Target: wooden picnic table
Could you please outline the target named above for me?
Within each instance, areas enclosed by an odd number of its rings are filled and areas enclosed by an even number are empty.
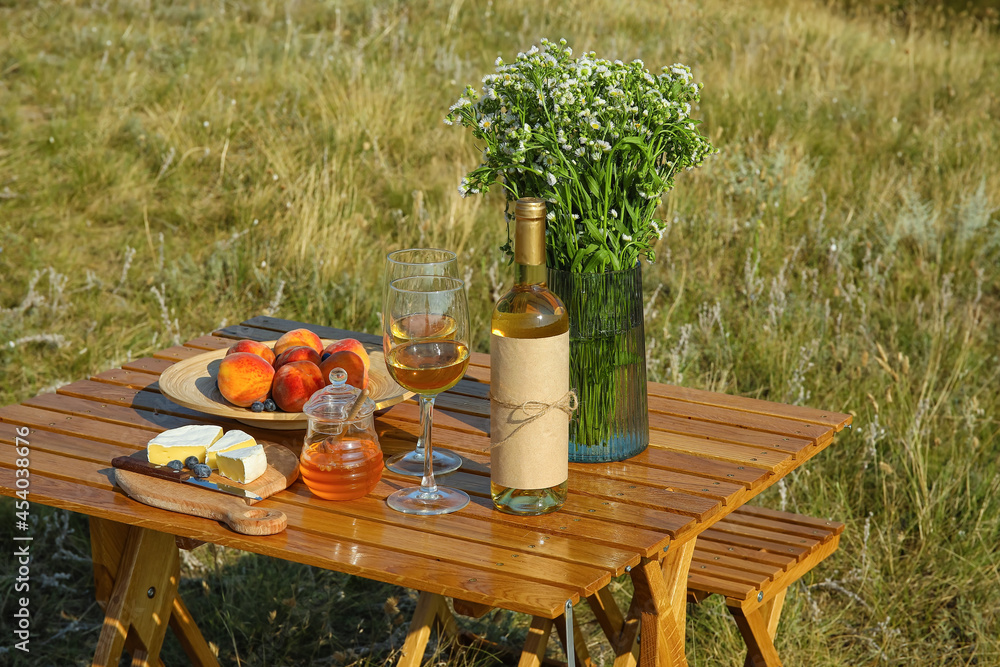
[[[416,589],[484,608],[498,607],[533,615],[534,640],[526,646],[522,664],[538,664],[550,627],[570,606],[587,599],[612,643],[620,664],[661,665],[684,665],[685,586],[696,537],[824,449],[851,420],[850,415],[655,383],[647,385],[651,444],[642,454],[621,463],[570,464],[569,499],[560,511],[545,516],[517,517],[494,511],[489,495],[489,355],[473,353],[466,377],[435,401],[434,442],[463,456],[463,468],[442,482],[468,491],[473,501],[459,513],[428,517],[401,514],[386,507],[385,496],[414,480],[386,473],[374,492],[358,501],[332,502],[315,498],[300,480],[256,506],[282,510],[288,517],[287,530],[271,536],[242,536],[218,522],[147,506],[128,498],[113,482],[110,459],[140,450],[156,432],[190,423],[217,423],[299,451],[303,432],[262,430],[178,406],[158,391],[157,376],[172,364],[206,351],[227,347],[238,337],[271,341],[292,328],[307,327],[325,338],[355,337],[367,345],[381,345],[377,336],[268,317],[257,317],[58,389],[0,409],[0,492],[11,497],[18,491],[16,437],[27,428],[30,447],[30,500],[90,516],[96,589],[108,617],[95,656],[95,664],[115,664],[123,648],[155,665],[168,620],[196,664],[217,664],[176,591],[179,575],[177,546],[209,542]],[[412,400],[393,406],[375,420],[386,455],[413,448],[418,434],[418,408]],[[618,610],[606,587],[613,578],[629,572],[635,591],[628,610]]]

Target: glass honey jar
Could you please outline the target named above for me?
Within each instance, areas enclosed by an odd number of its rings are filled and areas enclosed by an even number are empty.
[[[346,383],[347,372],[335,367],[330,374],[331,384],[314,394],[304,406],[303,411],[308,419],[308,426],[300,456],[300,472],[304,482],[314,495],[329,500],[351,500],[365,496],[373,490],[381,478],[383,466],[383,457],[374,425],[375,402],[366,396],[355,411],[355,404],[361,391]]]

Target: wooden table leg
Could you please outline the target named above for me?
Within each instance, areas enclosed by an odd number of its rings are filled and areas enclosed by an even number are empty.
[[[218,667],[217,661],[177,594],[180,576],[178,550],[173,536],[139,527],[91,517],[90,521],[92,552],[97,597],[105,612],[105,620],[95,653],[93,665],[102,667],[118,665],[121,652],[126,649],[132,656],[132,666],[161,666],[158,656],[168,625],[172,627],[195,665],[206,667]]]
[[[773,642],[787,590],[785,587],[780,593],[763,605],[749,611],[738,605],[730,604],[729,609],[735,620],[748,649],[748,653],[743,667],[781,667],[782,663]]]
[[[553,625],[553,620],[534,616],[518,663],[518,667],[539,667],[544,659],[548,641]]]
[[[425,650],[432,630],[436,624],[443,633],[449,636],[455,636],[457,632],[457,625],[444,597],[440,595],[426,592],[421,592],[414,615],[409,627],[408,632],[397,667],[419,667],[422,663]]]
[[[587,602],[611,645],[615,653],[614,667],[635,667],[637,662],[638,646],[638,621],[636,617],[629,621],[623,616],[609,589],[605,587],[587,598]]]
[[[685,653],[686,583],[694,547],[694,540],[673,548],[661,562],[645,558],[630,571],[634,589],[634,595],[616,651],[616,665],[627,664],[628,654],[633,645],[635,626],[639,628],[639,667],[682,667],[687,665]]]
[[[218,661],[215,653],[208,644],[196,624],[179,594],[174,597],[169,623],[170,627],[180,643],[185,653],[197,667],[218,667]]]

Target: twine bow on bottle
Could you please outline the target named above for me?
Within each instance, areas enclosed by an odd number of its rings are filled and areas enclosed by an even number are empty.
[[[490,400],[500,406],[512,411],[510,417],[519,410],[526,415],[526,419],[521,422],[501,440],[491,443],[493,447],[503,444],[522,428],[530,424],[555,410],[563,412],[569,419],[578,406],[578,399],[574,390],[570,390],[559,399],[550,403],[534,400],[530,400],[519,403],[512,403],[499,398],[491,391],[489,395]]]

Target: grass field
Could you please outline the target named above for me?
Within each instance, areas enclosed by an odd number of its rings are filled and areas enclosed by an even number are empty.
[[[917,5],[886,13],[817,0],[573,2],[429,1],[20,2],[0,0],[0,405],[14,402],[259,313],[375,332],[382,258],[390,249],[429,244],[457,250],[470,284],[476,345],[484,351],[491,300],[512,278],[497,248],[505,237],[500,198],[461,199],[456,185],[479,156],[468,135],[441,120],[467,83],[477,84],[499,53],[507,60],[547,36],[608,58],[643,59],[652,70],[680,60],[705,84],[698,116],[721,152],[700,170],[683,175],[661,210],[669,228],[645,277],[650,379],[853,413],[854,432],[760,499],[771,506],[836,518],[849,524],[838,552],[792,590],[777,643],[787,665],[1000,665],[1000,153],[1000,34],[995,10],[961,14]],[[401,644],[412,592],[205,545],[186,556],[182,591],[224,665],[381,665]],[[29,659],[13,652],[5,621],[0,664],[88,665],[102,617],[92,594],[86,521],[36,506],[33,607],[38,638]],[[722,606],[709,603],[689,613],[691,665],[741,665],[740,638]],[[525,618],[500,612],[472,629],[512,647],[525,632]],[[0,562],[0,606],[6,620],[13,609],[13,562],[5,547]],[[445,650],[433,664],[496,664],[487,653]],[[9,535],[14,505],[0,501],[0,535]],[[167,637],[166,664],[184,664],[176,643]]]

